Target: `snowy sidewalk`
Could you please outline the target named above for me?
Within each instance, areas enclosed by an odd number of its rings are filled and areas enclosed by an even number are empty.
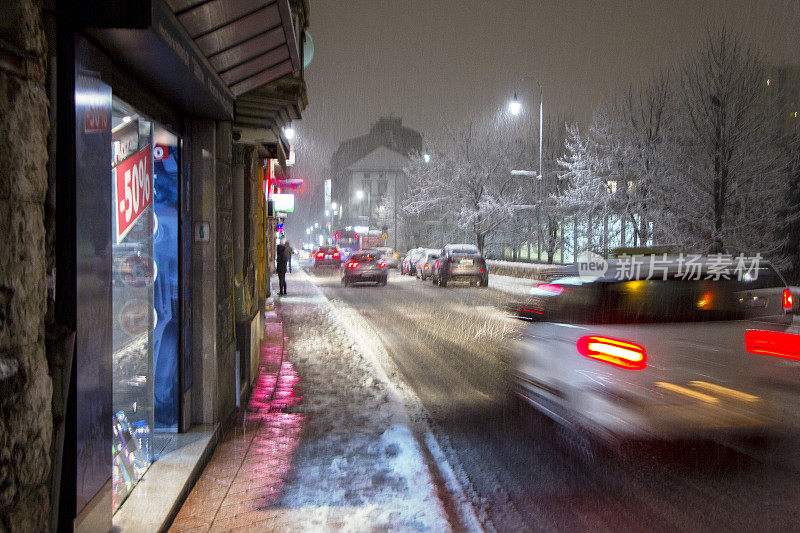
[[[305,530],[344,531],[383,530],[446,531],[451,529],[418,445],[411,432],[406,412],[369,360],[330,314],[330,305],[302,271],[287,275],[289,296],[282,297],[277,308],[279,322],[268,323],[259,376],[250,402],[235,424],[225,432],[213,456],[173,523],[170,531],[301,531]]]

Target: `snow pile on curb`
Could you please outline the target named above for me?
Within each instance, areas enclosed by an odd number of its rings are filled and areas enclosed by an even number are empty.
[[[338,307],[326,298],[329,317],[346,336],[355,340],[353,347],[364,356],[377,378],[387,389],[395,423],[403,424],[407,428],[411,426],[411,419],[423,428],[425,442],[447,486],[460,519],[462,527],[466,527],[468,531],[484,531],[481,522],[464,491],[464,486],[469,486],[469,480],[456,474],[441,450],[427,423],[427,415],[418,397],[404,382],[379,338],[368,323],[355,309],[344,306]],[[426,485],[434,491],[428,470],[425,469]],[[413,439],[414,446],[419,454],[417,440]],[[442,504],[437,500],[440,509]]]
[[[275,505],[278,518],[272,529],[359,531],[369,530],[450,531],[451,527],[425,462],[423,453],[411,429],[411,422],[394,388],[371,354],[365,353],[362,342],[349,336],[349,330],[343,326],[333,306],[311,283],[303,283],[303,295],[282,301],[281,310],[288,335],[288,357],[301,377],[299,388],[304,397],[297,414],[304,417],[304,430],[280,499]]]

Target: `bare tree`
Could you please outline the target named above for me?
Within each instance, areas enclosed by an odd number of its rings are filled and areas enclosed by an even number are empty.
[[[428,162],[420,155],[413,156],[406,170],[408,177],[408,194],[402,206],[410,216],[425,216],[430,219],[440,218],[442,224],[450,223],[460,230],[472,233],[480,250],[484,249],[487,236],[510,221],[521,198],[517,179],[508,172],[521,155],[524,146],[514,140],[520,136],[511,131],[512,127],[508,124],[470,122],[458,130],[447,128],[444,136],[437,142],[432,142],[433,149]]]
[[[670,231],[677,240],[701,251],[724,252],[771,252],[776,246],[764,236],[771,235],[777,219],[774,206],[778,206],[787,159],[780,148],[774,103],[767,91],[765,72],[758,54],[737,35],[723,29],[709,33],[705,46],[681,66],[679,125],[678,137],[674,147],[672,179],[663,184],[670,189],[663,199],[672,221]]]
[[[633,231],[633,245],[645,245],[651,238],[650,223],[655,222],[658,228],[662,216],[661,205],[657,200],[662,183],[670,165],[666,164],[670,159],[671,149],[671,128],[675,110],[673,92],[668,74],[662,74],[655,77],[648,82],[629,89],[625,98],[617,104],[617,110],[622,122],[627,145],[626,154],[626,163],[628,170],[622,190],[622,199],[625,204],[623,211],[630,220]]]

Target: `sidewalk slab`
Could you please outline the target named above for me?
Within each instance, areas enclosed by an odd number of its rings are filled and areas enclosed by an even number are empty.
[[[287,277],[289,295],[279,298],[276,306],[283,330],[284,343],[266,342],[262,348],[260,368],[252,397],[235,425],[226,430],[210,462],[173,522],[170,531],[432,530],[443,531],[451,530],[417,441],[399,412],[403,409],[341,326],[331,319],[328,301],[301,271]],[[274,330],[264,337],[276,339]]]
[[[164,530],[178,511],[179,507],[208,458],[219,436],[219,425],[205,425],[195,427],[185,434],[157,435],[157,440],[163,442],[163,447],[143,477],[113,517],[114,532],[154,532]]]

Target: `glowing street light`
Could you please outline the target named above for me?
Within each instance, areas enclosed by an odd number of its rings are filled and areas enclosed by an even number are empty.
[[[364,196],[364,192],[361,190],[357,190],[356,193],[356,199],[358,200],[362,200]]]
[[[295,136],[295,131],[293,127],[292,126],[288,126],[284,128],[284,134],[287,140],[293,140]]]
[[[521,112],[522,106],[521,102],[518,99],[516,92],[515,91],[513,99],[509,102],[508,106],[509,112],[513,115],[517,115]]]
[[[423,159],[425,163],[429,163],[431,158],[429,154],[428,153],[424,153],[426,154],[423,154]]]
[[[540,104],[539,115],[539,172],[538,179],[542,180],[542,159],[543,137],[543,91],[541,83],[537,81],[536,82],[539,87]],[[517,96],[516,90],[513,99],[509,102],[508,107],[510,113],[516,116],[522,111],[522,105]]]

